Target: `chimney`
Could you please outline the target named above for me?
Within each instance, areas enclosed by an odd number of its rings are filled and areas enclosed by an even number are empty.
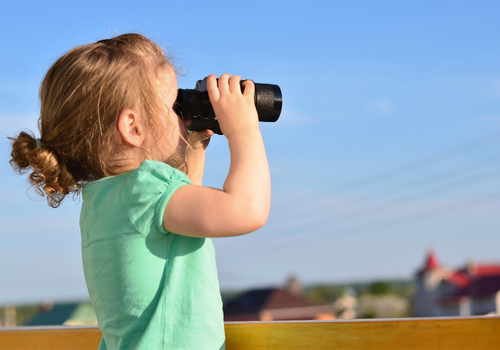
[[[291,294],[299,297],[303,295],[303,292],[302,287],[297,277],[293,275],[291,275],[288,279],[285,285],[285,290],[289,292]]]
[[[469,259],[466,264],[466,269],[468,274],[471,276],[475,275],[477,273],[478,265],[476,261],[472,259]]]

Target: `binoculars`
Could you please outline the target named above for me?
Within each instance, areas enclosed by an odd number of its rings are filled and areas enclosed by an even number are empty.
[[[198,80],[194,89],[178,89],[178,94],[176,102],[174,106],[175,112],[183,119],[188,117],[192,120],[187,130],[194,131],[200,131],[210,129],[215,133],[221,135],[222,133],[208,96],[207,87],[207,77],[202,80]],[[273,122],[277,121],[280,115],[282,107],[282,98],[281,89],[276,85],[255,83],[255,104],[260,122]],[[240,85],[243,93],[244,87]]]

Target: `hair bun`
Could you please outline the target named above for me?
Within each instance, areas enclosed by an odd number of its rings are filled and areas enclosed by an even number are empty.
[[[64,162],[60,162],[57,155],[50,150],[41,147],[41,140],[28,133],[23,131],[17,138],[9,138],[12,142],[11,160],[9,162],[16,172],[23,174],[31,172],[28,177],[28,179],[35,191],[42,196],[46,195],[48,204],[53,207],[58,207],[65,196],[71,192],[78,192],[77,185],[68,171]]]

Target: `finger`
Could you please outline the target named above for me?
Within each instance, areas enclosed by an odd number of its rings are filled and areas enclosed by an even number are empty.
[[[218,87],[220,95],[229,93],[229,84],[230,74],[226,74],[228,73],[221,75],[218,81]]]
[[[241,76],[237,75],[233,76],[232,76],[229,81],[229,89],[231,93],[241,93],[241,89],[240,84],[241,80]]]
[[[202,145],[204,150],[207,147],[214,133],[210,130],[204,130],[206,131],[202,131],[191,133],[189,137],[188,142],[191,146],[194,149],[198,149],[200,145]]]
[[[245,80],[242,84],[244,88],[243,96],[253,96],[255,93],[255,85],[253,81],[249,80]]]
[[[203,131],[198,132],[199,136],[199,140],[202,141],[209,139],[210,137],[214,135],[214,132],[211,130],[208,129]]]
[[[208,76],[207,81],[207,89],[210,101],[212,102],[217,101],[220,97],[219,89],[218,88],[217,84],[217,80],[214,74],[212,74]]]
[[[210,138],[210,137],[214,135],[214,132],[211,130],[207,129],[207,130],[200,131],[198,132],[194,132],[190,133],[189,140],[191,144],[193,144],[197,142],[201,142],[206,140]]]

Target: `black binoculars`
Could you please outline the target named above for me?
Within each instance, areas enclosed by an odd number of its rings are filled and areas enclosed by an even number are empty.
[[[188,117],[192,120],[187,130],[194,131],[200,131],[210,129],[215,133],[221,135],[222,133],[208,96],[207,87],[207,77],[202,80],[198,80],[194,89],[179,89],[177,99],[174,108],[175,112],[183,119]],[[280,115],[282,107],[282,98],[281,89],[276,85],[255,83],[255,104],[260,122],[273,122],[277,121]],[[245,89],[241,86],[242,91]]]

